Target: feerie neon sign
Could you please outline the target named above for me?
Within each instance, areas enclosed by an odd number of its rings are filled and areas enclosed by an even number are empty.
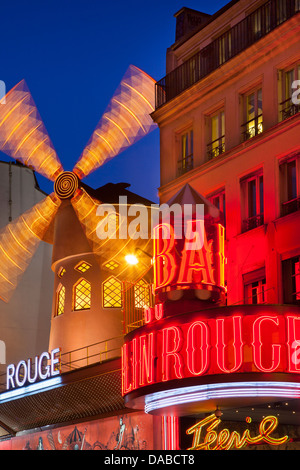
[[[296,314],[276,312],[276,307],[265,308],[256,306],[243,306],[234,308],[222,307],[198,313],[183,314],[174,318],[170,317],[161,322],[156,321],[164,316],[162,308],[157,306],[155,311],[147,311],[147,321],[153,321],[127,335],[122,351],[123,395],[142,387],[153,384],[167,382],[171,380],[217,374],[248,373],[254,372],[263,373],[281,372],[300,373],[300,362],[294,360],[300,347],[300,316]]]
[[[212,414],[197,423],[185,432],[189,435],[193,435],[193,441],[192,446],[187,450],[229,450],[233,448],[240,449],[245,447],[248,445],[255,445],[265,443],[275,446],[283,444],[290,439],[287,435],[279,438],[272,436],[278,425],[278,419],[274,416],[267,416],[260,422],[258,435],[252,437],[248,428],[245,430],[242,435],[236,431],[230,432],[226,427],[217,433],[216,429],[222,421],[213,414]],[[202,431],[206,428],[206,434],[203,438]]]
[[[33,362],[32,359],[25,360],[21,360],[17,365],[11,364],[7,366],[7,373],[6,386],[7,390],[14,389],[20,387],[22,387],[27,384],[32,384],[38,381],[47,379],[60,374],[60,370],[58,366],[60,362],[60,358],[56,356],[61,350],[58,348],[53,350],[49,353],[45,352],[35,358]]]

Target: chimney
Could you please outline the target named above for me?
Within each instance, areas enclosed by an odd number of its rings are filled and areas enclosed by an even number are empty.
[[[188,34],[194,31],[198,28],[206,23],[210,19],[211,15],[204,13],[185,7],[182,7],[174,16],[176,19],[176,34],[175,41],[177,41]]]

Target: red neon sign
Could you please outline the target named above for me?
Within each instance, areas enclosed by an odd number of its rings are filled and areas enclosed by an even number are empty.
[[[202,312],[182,315],[165,319],[162,325],[155,318],[154,310],[147,315],[153,321],[126,336],[122,352],[123,395],[142,387],[156,383],[163,383],[174,380],[207,375],[258,372],[256,373],[300,373],[300,367],[298,358],[300,349],[300,317],[298,313],[293,314],[289,312],[276,311],[276,307],[261,308],[250,306],[246,310],[243,306],[232,308],[222,307],[214,309],[214,314]],[[157,310],[160,319],[163,311],[157,306]]]
[[[215,291],[224,291],[224,266],[225,262],[224,249],[224,228],[221,224],[209,225],[207,232],[204,228],[204,222],[196,220],[188,220],[186,223],[186,233],[184,239],[177,239],[175,235],[173,226],[167,223],[161,223],[154,228],[154,288],[156,293],[172,290],[185,289],[197,289]]]

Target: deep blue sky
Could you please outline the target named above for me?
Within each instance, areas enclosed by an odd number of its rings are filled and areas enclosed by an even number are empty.
[[[201,0],[153,0],[149,2],[133,0],[113,0],[109,1],[95,0],[9,0],[1,3],[0,51],[1,79],[5,82],[7,91],[24,77],[65,170],[72,170],[129,65],[134,64],[159,81],[165,74],[165,63],[166,49],[175,41],[175,19],[172,15],[184,6],[208,13],[214,13],[229,1],[213,0],[209,2]],[[131,190],[156,202],[159,183],[159,129],[152,133],[87,177],[84,182],[95,188],[110,182],[131,182]],[[52,192],[53,186],[40,176],[39,183],[45,191]]]

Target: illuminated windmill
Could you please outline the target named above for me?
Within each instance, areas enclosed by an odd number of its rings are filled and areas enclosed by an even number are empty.
[[[0,233],[0,299],[8,302],[22,275],[28,266],[41,240],[54,244],[52,270],[59,269],[59,259],[75,254],[74,249],[82,253],[91,252],[103,262],[107,263],[112,262],[119,263],[118,256],[124,257],[124,250],[132,251],[130,244],[135,240],[123,240],[121,245],[117,239],[115,245],[99,239],[96,232],[99,221],[96,211],[100,201],[93,198],[87,191],[82,179],[151,131],[155,126],[150,115],[154,108],[154,80],[135,66],[130,66],[110,102],[108,107],[98,124],[91,138],[72,171],[64,171],[28,89],[23,80],[5,95],[5,104],[0,105],[0,150],[21,163],[54,182],[54,192],[5,227]],[[143,249],[148,240],[143,240]]]

